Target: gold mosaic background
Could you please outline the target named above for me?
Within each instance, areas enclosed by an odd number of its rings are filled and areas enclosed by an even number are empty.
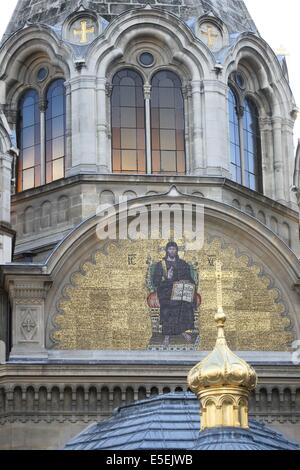
[[[54,320],[58,327],[53,334],[57,349],[130,349],[134,350],[147,349],[152,334],[151,327],[150,310],[146,303],[148,292],[145,282],[149,258],[155,261],[162,260],[165,243],[160,240],[138,241],[133,242],[125,240],[110,245],[105,253],[98,251],[95,255],[95,264],[88,262],[83,265],[84,274],[77,272],[72,275],[72,285],[65,289],[66,298],[61,299],[59,306],[60,311]],[[260,269],[256,266],[248,266],[249,260],[247,256],[237,256],[234,247],[222,248],[219,240],[206,241],[202,251],[184,251],[184,246],[178,242],[180,248],[179,256],[188,262],[199,263],[199,291],[202,297],[202,303],[199,314],[200,350],[210,350],[215,343],[216,333],[214,318],[216,307],[216,291],[215,260],[221,259],[223,276],[223,306],[227,315],[226,334],[230,347],[235,350],[259,350],[286,351],[293,338],[292,332],[286,330],[290,323],[288,318],[282,315],[285,309],[283,303],[279,301],[277,289],[269,288],[270,280],[259,275]]]

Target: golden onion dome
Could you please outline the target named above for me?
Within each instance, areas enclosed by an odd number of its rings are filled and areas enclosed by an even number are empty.
[[[209,387],[232,386],[244,387],[250,391],[255,388],[257,380],[256,372],[250,365],[231,351],[227,344],[224,333],[224,326],[226,317],[222,309],[219,309],[215,317],[218,330],[218,334],[215,347],[211,353],[191,370],[188,376],[188,383],[190,388],[193,392],[198,393],[202,389]]]
[[[201,426],[202,430],[208,428],[225,427],[223,426],[248,428],[248,400],[250,391],[254,389],[257,382],[257,378],[255,370],[246,362],[231,351],[228,346],[224,334],[224,326],[226,317],[221,306],[215,316],[218,331],[215,349],[203,360],[190,370],[188,377],[188,386],[198,397],[202,406],[202,411]]]

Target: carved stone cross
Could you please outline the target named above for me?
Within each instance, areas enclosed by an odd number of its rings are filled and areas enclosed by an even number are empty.
[[[28,332],[29,333],[34,329],[36,325],[32,318],[29,316],[27,316],[22,323],[22,328]]]

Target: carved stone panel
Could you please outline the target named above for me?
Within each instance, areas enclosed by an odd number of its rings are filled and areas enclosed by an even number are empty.
[[[24,341],[27,342],[37,342],[38,326],[38,318],[40,307],[24,307],[18,306],[18,320],[20,331],[20,342]]]
[[[45,354],[44,303],[50,284],[42,281],[27,281],[18,279],[10,281],[9,292],[12,309],[12,322],[13,332],[11,357],[22,355],[26,355],[27,357]]]

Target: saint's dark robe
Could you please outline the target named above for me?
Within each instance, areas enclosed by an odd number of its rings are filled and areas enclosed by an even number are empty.
[[[188,302],[181,300],[171,300],[173,287],[173,283],[177,281],[188,281],[195,285],[195,283],[191,275],[190,266],[183,260],[181,260],[178,256],[172,261],[165,259],[161,262],[157,263],[153,275],[153,284],[156,289],[160,305],[160,323],[162,326],[162,335],[179,335],[183,333],[187,330],[194,330],[194,318],[195,302]],[[173,275],[172,279],[168,279],[167,274],[172,265],[173,269]]]

